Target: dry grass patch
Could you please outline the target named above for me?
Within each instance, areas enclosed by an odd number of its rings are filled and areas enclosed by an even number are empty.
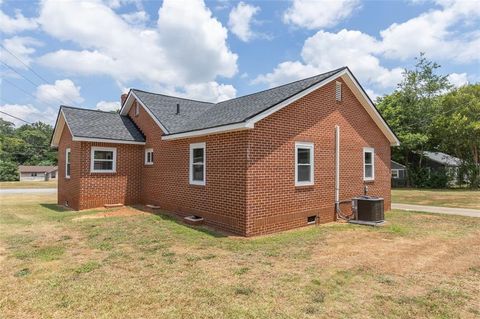
[[[477,301],[480,289],[480,219],[464,217],[408,213],[399,211],[388,213],[389,226],[376,228],[335,223],[250,239],[227,237],[206,228],[191,228],[168,216],[144,213],[131,208],[124,208],[137,213],[107,218],[90,218],[74,221],[78,217],[114,213],[109,210],[74,212],[57,210],[53,196],[23,203],[12,199],[3,202],[0,215],[0,294],[0,313],[9,318],[77,317],[142,318],[432,318],[474,318],[480,314],[480,306]]]
[[[480,209],[480,190],[473,191],[452,189],[453,190],[435,190],[413,189],[392,189],[392,202],[396,203],[435,206],[439,206],[457,208],[461,208]]]
[[[0,182],[0,189],[12,189],[31,188],[57,188],[57,181],[12,181],[10,182]]]

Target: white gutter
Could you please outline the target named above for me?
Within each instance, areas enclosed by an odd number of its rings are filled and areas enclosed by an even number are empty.
[[[340,177],[340,128],[337,124],[335,127],[335,205],[339,205]]]

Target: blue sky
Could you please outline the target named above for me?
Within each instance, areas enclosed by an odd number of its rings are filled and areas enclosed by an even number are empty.
[[[480,1],[463,0],[362,1],[358,0],[318,1],[214,1],[188,0],[145,1],[139,0],[71,1],[45,0],[40,2],[0,0],[1,74],[0,110],[29,121],[40,120],[53,123],[60,104],[107,110],[118,108],[120,94],[132,87],[166,94],[177,95],[203,100],[218,101],[250,93],[348,65],[372,98],[393,91],[403,69],[414,65],[414,58],[422,51],[431,59],[441,64],[443,74],[450,74],[451,83],[457,86],[480,81]],[[1,115],[17,124],[22,122]]]

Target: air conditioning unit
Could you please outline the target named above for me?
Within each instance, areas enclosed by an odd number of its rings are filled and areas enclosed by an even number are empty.
[[[359,224],[372,225],[374,226],[383,224],[385,222],[384,217],[384,199],[379,197],[365,196],[360,196],[352,199],[352,210],[354,214],[355,218],[349,221],[352,223]]]

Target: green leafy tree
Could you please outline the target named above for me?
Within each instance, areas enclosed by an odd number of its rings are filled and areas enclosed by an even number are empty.
[[[439,75],[436,70],[441,67],[437,63],[427,60],[423,52],[416,60],[417,62],[412,70],[404,70],[402,80],[398,85],[396,90],[392,94],[379,98],[378,107],[382,114],[398,136],[401,142],[401,146],[394,149],[393,156],[396,159],[410,166],[410,155],[414,152],[420,155],[420,160],[417,167],[421,168],[423,151],[431,146],[431,134],[434,115],[437,111],[439,107],[440,96],[452,87],[447,78],[447,75]]]
[[[0,160],[0,181],[13,181],[18,180],[19,177],[17,169],[17,164],[13,162],[9,161]]]

